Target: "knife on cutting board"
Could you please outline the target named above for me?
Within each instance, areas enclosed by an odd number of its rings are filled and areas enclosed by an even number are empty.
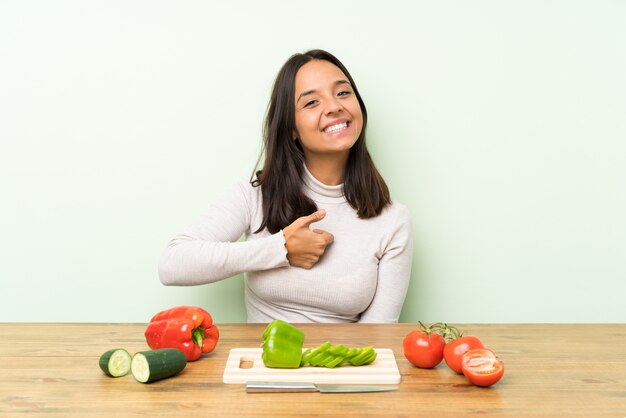
[[[305,382],[275,382],[251,381],[246,383],[246,392],[251,393],[265,393],[288,392],[309,392],[332,393],[353,393],[376,392],[383,392],[396,390],[398,388],[394,386],[370,385],[349,385],[345,384],[329,385],[326,384],[322,385]]]

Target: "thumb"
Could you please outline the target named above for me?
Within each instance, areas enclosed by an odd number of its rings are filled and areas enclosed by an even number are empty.
[[[321,220],[325,217],[326,213],[326,211],[322,209],[321,209],[309,215],[300,218],[303,220],[303,226],[308,226],[313,223]]]

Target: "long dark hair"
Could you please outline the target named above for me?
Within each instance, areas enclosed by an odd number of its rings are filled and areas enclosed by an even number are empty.
[[[371,218],[377,216],[391,202],[388,188],[382,177],[376,168],[366,146],[365,135],[367,123],[367,113],[365,105],[351,76],[345,67],[334,55],[322,50],[312,50],[302,54],[293,54],[279,71],[274,84],[263,130],[265,159],[262,168],[251,181],[254,187],[260,186],[262,191],[263,221],[257,232],[267,228],[270,233],[275,233],[289,225],[299,217],[308,215],[318,210],[315,204],[302,190],[305,157],[299,140],[293,140],[292,134],[295,129],[295,82],[296,74],[303,65],[313,60],[325,60],[337,66],[347,77],[358,100],[363,116],[363,126],[360,136],[350,150],[343,178],[343,191],[347,201],[357,212],[358,218]]]

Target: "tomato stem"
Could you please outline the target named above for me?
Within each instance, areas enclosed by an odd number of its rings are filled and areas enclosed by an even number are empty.
[[[463,334],[459,329],[444,322],[437,322],[427,326],[420,321],[418,321],[419,327],[420,325],[420,330],[424,332],[429,335],[433,333],[436,333],[444,337],[445,342],[447,343],[456,339],[462,336]]]

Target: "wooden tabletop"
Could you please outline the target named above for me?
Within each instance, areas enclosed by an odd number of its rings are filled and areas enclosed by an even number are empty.
[[[293,393],[247,394],[243,385],[222,383],[222,377],[230,349],[238,347],[259,347],[263,324],[219,324],[221,336],[215,351],[188,365],[182,373],[172,378],[149,384],[138,383],[130,374],[120,378],[108,378],[98,367],[99,356],[108,349],[122,347],[132,353],[148,349],[143,336],[145,324],[64,324],[0,323],[0,417],[160,417],[193,416],[232,417],[338,416],[406,417],[419,416],[502,416],[515,417],[536,416],[559,417],[626,417],[626,324],[571,324],[459,325],[468,334],[478,336],[486,346],[494,350],[505,364],[505,375],[499,383],[489,389],[472,386],[464,377],[449,370],[444,362],[431,371],[414,368],[403,356],[402,339],[416,324],[369,325],[361,324],[297,324],[306,334],[305,346],[314,346],[327,340],[352,346],[372,345],[393,350],[402,377],[397,392],[350,394]]]

